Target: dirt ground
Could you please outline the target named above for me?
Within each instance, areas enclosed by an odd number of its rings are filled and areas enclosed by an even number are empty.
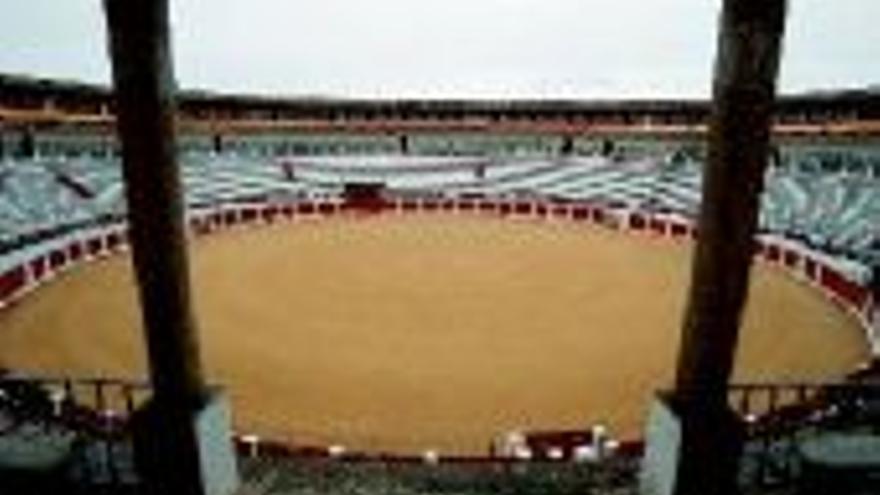
[[[211,381],[229,386],[238,430],[279,436],[290,441],[412,452],[433,448],[446,453],[484,453],[491,436],[513,429],[583,428],[602,421],[621,437],[639,436],[651,392],[670,383],[689,267],[689,247],[672,241],[559,222],[517,221],[465,216],[408,214],[320,220],[232,231],[200,239],[193,246],[193,273],[203,350]],[[0,316],[0,365],[19,369],[80,374],[143,375],[145,360],[128,257],[122,256],[74,269]],[[868,355],[858,323],[816,292],[774,268],[757,266],[738,356],[738,379],[820,379],[840,376]]]

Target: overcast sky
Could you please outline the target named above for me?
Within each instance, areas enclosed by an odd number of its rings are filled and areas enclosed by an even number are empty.
[[[268,94],[401,97],[617,97],[708,96],[719,0],[172,0],[176,74],[181,87]],[[781,83],[784,92],[880,84],[880,0],[791,0]],[[100,0],[0,0],[5,3],[0,18],[0,72],[109,82],[109,70]]]

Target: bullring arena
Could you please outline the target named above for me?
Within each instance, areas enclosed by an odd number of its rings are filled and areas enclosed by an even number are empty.
[[[412,454],[434,448],[446,454],[484,455],[490,440],[505,431],[578,430],[597,423],[606,424],[617,437],[638,438],[652,391],[669,385],[687,281],[691,240],[649,231],[629,232],[591,221],[544,211],[532,204],[527,214],[500,211],[459,211],[460,205],[401,205],[378,214],[343,211],[283,214],[199,238],[192,244],[196,301],[210,374],[231,389],[237,430],[302,444],[343,445],[359,450]],[[119,255],[73,269],[1,315],[0,360],[6,367],[52,374],[137,377],[145,374],[134,286],[127,256]],[[868,356],[859,322],[802,278],[769,263],[757,265],[738,359],[737,380],[823,380],[842,377]]]
[[[187,298],[163,293],[149,305],[136,292],[164,262],[133,263],[132,252],[145,253],[128,228],[130,217],[150,224],[152,207],[169,204],[149,195],[167,188],[124,176],[113,97],[107,87],[0,75],[0,492],[8,472],[18,473],[18,448],[59,444],[61,484],[107,494],[165,476],[137,464],[139,452],[150,455],[165,429],[150,416],[172,403],[215,422],[220,435],[206,434],[234,472],[238,465],[248,494],[378,493],[403,495],[492,493],[631,494],[650,460],[658,409],[682,383],[672,377],[684,354],[679,344],[707,176],[708,101],[400,101],[280,99],[181,91],[174,171],[180,181],[178,219],[187,241],[196,327],[160,313]],[[876,429],[876,386],[865,378],[880,365],[880,339],[874,314],[880,256],[880,120],[873,91],[781,96],[774,119],[770,157],[764,171],[752,248],[752,279],[738,344],[703,335],[699,345],[736,353],[734,375],[695,395],[730,413],[738,433],[740,486],[791,486],[802,479],[800,443],[817,436]],[[185,252],[180,238],[159,227],[148,236],[166,255]],[[126,190],[144,193],[145,206],[130,210]],[[188,286],[181,278],[164,277],[164,293]],[[709,371],[724,371],[723,355],[703,362]],[[147,306],[155,317],[147,329],[140,319]]]

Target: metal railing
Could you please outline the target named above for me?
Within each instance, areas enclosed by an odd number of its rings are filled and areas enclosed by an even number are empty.
[[[825,383],[748,383],[731,385],[728,391],[729,405],[740,417],[744,426],[745,441],[741,465],[741,481],[744,486],[755,489],[796,485],[803,474],[799,444],[809,438],[830,432],[840,432],[873,435],[880,434],[880,382],[874,381]]]
[[[58,486],[86,491],[103,489],[117,493],[124,487],[136,487],[137,481],[133,460],[131,420],[135,412],[151,395],[149,384],[140,381],[108,378],[39,377],[0,373],[0,439],[8,448],[26,451],[40,445],[42,459],[47,456],[57,458],[57,465],[47,474],[52,480],[40,479],[40,483],[51,482]],[[17,480],[18,485],[27,484],[32,479],[28,471],[35,467],[13,462],[14,467],[6,466],[0,458],[0,475],[7,480]],[[15,486],[26,493],[29,486]],[[46,478],[47,472],[42,472],[39,477]]]

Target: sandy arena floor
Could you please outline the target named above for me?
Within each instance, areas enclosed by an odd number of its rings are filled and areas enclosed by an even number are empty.
[[[230,387],[239,429],[278,435],[293,441],[413,452],[435,447],[444,452],[483,453],[492,435],[511,429],[581,428],[603,420],[619,435],[638,435],[651,391],[668,383],[673,366],[689,264],[689,248],[670,241],[569,224],[415,214],[303,222],[229,232],[201,239],[194,247],[194,279],[205,356],[212,380]],[[136,376],[144,372],[144,360],[132,278],[125,256],[75,269],[0,316],[0,365],[38,371]],[[759,266],[754,277],[737,372],[739,379],[829,378],[842,374],[868,355],[857,323],[818,294],[775,269]]]

